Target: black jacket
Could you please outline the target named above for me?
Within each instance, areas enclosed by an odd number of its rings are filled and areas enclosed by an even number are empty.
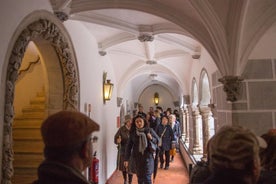
[[[87,181],[85,177],[78,171],[70,167],[60,163],[56,162],[49,161],[45,161],[39,166],[38,171],[38,180],[33,182],[33,184],[92,184],[91,182]]]

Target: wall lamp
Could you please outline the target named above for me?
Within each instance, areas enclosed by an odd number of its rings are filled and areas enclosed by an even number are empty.
[[[159,95],[156,91],[154,94],[154,104],[157,106],[159,103]]]
[[[105,102],[110,100],[112,95],[113,85],[110,81],[112,80],[108,80],[106,79],[107,75],[107,72],[104,72],[103,75],[103,102],[105,105]]]

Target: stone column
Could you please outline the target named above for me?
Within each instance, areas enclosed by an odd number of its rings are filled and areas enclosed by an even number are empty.
[[[193,134],[194,138],[193,149],[192,148],[193,154],[198,154],[202,151],[199,144],[199,124],[200,114],[198,108],[194,108],[196,109],[193,109],[192,113],[193,127]]]
[[[186,135],[185,138],[185,143],[187,143],[188,145],[189,141],[189,135],[190,137],[189,128],[190,130],[189,121],[190,123],[189,118],[189,112],[187,108],[185,109],[184,110],[184,119],[185,123],[184,123]]]
[[[211,115],[211,109],[207,106],[201,106],[200,108],[199,106],[200,113],[202,117],[202,122],[203,144],[203,157],[206,157],[207,155],[207,144],[210,137],[210,133],[209,128],[210,120],[209,122]]]
[[[186,124],[184,110],[183,108],[180,108],[180,114],[179,112],[180,116],[180,120],[181,128],[182,135],[181,136],[182,140],[185,140],[186,136],[186,127],[185,122]]]

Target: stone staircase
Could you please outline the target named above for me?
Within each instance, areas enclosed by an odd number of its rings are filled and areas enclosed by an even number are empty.
[[[37,169],[42,160],[44,159],[43,154],[43,144],[40,129],[42,121],[46,118],[46,99],[44,89],[43,92],[39,92],[35,98],[31,100],[29,106],[22,109],[22,114],[15,117],[13,125],[13,139],[14,159],[13,163],[14,169],[14,175],[12,179],[12,183],[17,184],[29,184],[37,178]]]

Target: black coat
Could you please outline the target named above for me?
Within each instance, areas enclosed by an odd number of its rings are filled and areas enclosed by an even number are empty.
[[[126,147],[125,158],[126,161],[129,161],[131,157],[131,155],[133,159],[136,167],[136,171],[137,177],[141,177],[143,178],[152,174],[154,170],[154,160],[153,153],[150,149],[149,147],[150,143],[149,142],[151,140],[148,140],[148,147],[145,150],[143,155],[140,151],[139,153],[139,136],[137,135],[135,130],[134,130],[130,132],[130,136]],[[159,137],[155,134],[153,130],[149,128],[145,128],[144,134],[145,133],[146,134],[151,131],[152,139],[151,141],[157,144],[159,139]]]
[[[45,161],[39,166],[38,171],[38,180],[32,183],[35,184],[93,184],[86,180],[86,179],[81,173],[81,172],[77,170],[63,164],[57,162],[49,161]]]
[[[166,130],[163,135],[162,138],[162,150],[167,151],[171,149],[171,142],[176,140],[174,136],[173,130],[172,129],[170,125],[165,125],[165,127],[162,123],[158,125],[156,131],[157,135],[161,138],[161,134],[162,134],[165,128],[166,128]]]

